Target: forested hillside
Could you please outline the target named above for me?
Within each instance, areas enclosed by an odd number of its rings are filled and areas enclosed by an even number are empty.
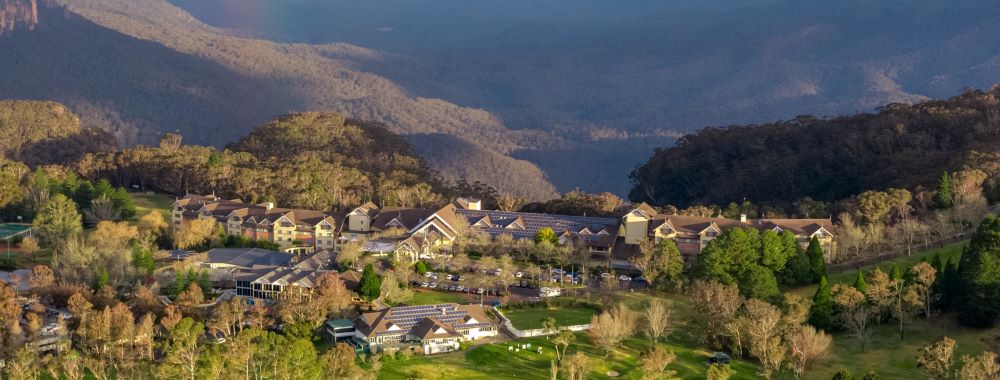
[[[79,118],[63,105],[54,102],[3,100],[0,104],[0,156],[5,157],[31,165],[74,162],[88,152],[97,152],[113,149],[116,145],[115,138],[101,130],[90,128],[81,128]]]
[[[284,44],[231,36],[196,21],[191,16],[161,0],[65,0],[56,2],[67,8],[39,6],[34,28],[22,27],[0,35],[0,51],[32,54],[0,54],[0,69],[6,74],[0,84],[0,98],[52,99],[63,103],[80,115],[81,124],[109,130],[126,145],[155,143],[164,132],[179,131],[190,143],[219,146],[235,141],[259,125],[282,114],[300,111],[336,111],[358,119],[379,121],[399,135],[442,133],[453,136],[478,154],[460,160],[452,157],[427,162],[450,180],[455,168],[481,167],[466,171],[468,181],[486,181],[502,192],[538,200],[555,195],[555,189],[532,163],[511,158],[508,153],[539,138],[533,134],[507,130],[497,117],[485,111],[460,107],[440,100],[412,97],[386,79],[351,69],[351,57],[377,53],[346,45],[318,45]],[[483,156],[492,158],[487,167],[473,159]],[[420,150],[444,149],[448,147],[426,146]],[[34,2],[19,4],[21,11]],[[492,168],[501,166],[500,178]]]
[[[330,113],[303,113],[285,116],[259,127],[246,137],[222,151],[211,147],[183,144],[183,136],[175,134],[164,135],[157,147],[140,146],[123,150],[87,156],[76,165],[75,170],[91,180],[108,179],[114,185],[151,189],[178,195],[189,193],[213,193],[226,198],[237,198],[254,203],[273,201],[282,206],[322,210],[341,209],[371,201],[390,206],[431,206],[441,202],[447,189],[436,173],[428,169],[406,141],[378,124],[348,119],[341,115]]]
[[[675,147],[657,150],[649,161],[630,174],[635,184],[629,196],[632,200],[675,205],[683,207],[697,203],[720,204],[746,199],[757,203],[788,202],[806,197],[821,201],[835,201],[865,191],[933,185],[943,172],[967,168],[981,169],[988,175],[984,187],[988,198],[995,199],[1000,178],[1000,85],[989,91],[970,91],[947,100],[929,101],[913,105],[891,104],[875,112],[827,119],[806,116],[766,124],[704,129],[680,139]]]

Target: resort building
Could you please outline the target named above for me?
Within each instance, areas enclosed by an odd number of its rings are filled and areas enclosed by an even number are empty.
[[[362,314],[354,323],[356,336],[367,341],[372,352],[376,352],[413,347],[425,354],[431,354],[458,350],[460,342],[474,341],[481,338],[496,336],[500,329],[486,314],[484,306],[449,304],[395,307]]]
[[[173,203],[172,228],[178,228],[186,221],[197,219],[213,219],[223,226],[229,235],[240,235],[252,240],[273,242],[290,252],[305,253],[320,249],[332,249],[336,248],[337,223],[332,215],[320,211],[296,209],[277,208],[271,203],[252,205],[243,203],[239,200],[224,200],[212,195],[193,195],[189,194]]]
[[[479,201],[460,198],[456,201],[433,213],[408,232],[409,238],[401,241],[398,250],[419,257],[424,257],[431,254],[436,246],[446,245],[455,240],[459,235],[468,230],[484,234],[494,240],[504,236],[513,240],[534,239],[539,230],[550,227],[557,235],[561,245],[579,245],[593,253],[608,253],[612,249],[619,231],[619,221],[614,218],[594,217],[487,210],[482,210]]]
[[[661,214],[644,202],[622,217],[619,238],[615,253],[619,256],[627,256],[635,252],[640,242],[647,239],[658,241],[665,239],[673,239],[686,260],[694,259],[708,243],[726,231],[735,228],[756,228],[762,230],[772,230],[776,232],[789,231],[793,233],[804,249],[815,236],[822,245],[828,262],[832,260],[835,254],[835,227],[830,219],[748,219],[743,215],[739,220],[717,217],[708,217]]]

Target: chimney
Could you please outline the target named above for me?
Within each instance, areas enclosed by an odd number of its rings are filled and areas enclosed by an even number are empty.
[[[745,214],[740,214],[740,223],[746,223],[747,221],[747,215]]]
[[[483,208],[481,207],[482,203],[481,200],[472,198],[459,197],[455,202],[461,207],[468,210],[480,210]]]

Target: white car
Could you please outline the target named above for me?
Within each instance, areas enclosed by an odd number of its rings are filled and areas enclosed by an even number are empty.
[[[424,282],[419,285],[424,288],[425,288],[429,287],[429,283],[425,282]]]
[[[624,275],[622,275],[617,278],[621,281],[631,281],[631,277]]]
[[[452,280],[454,276],[455,275],[449,274],[446,277],[447,280]]]
[[[465,290],[465,287],[460,285],[456,286],[456,291],[459,291],[460,292]]]
[[[437,288],[437,284],[436,282],[432,282],[429,284],[429,288],[433,288],[431,289]]]
[[[515,277],[518,278],[522,278],[524,275],[524,273],[519,271],[515,273]]]
[[[436,274],[433,272],[427,271],[429,272],[425,272],[424,276],[427,277],[431,277]]]
[[[606,273],[601,273],[600,277],[603,278],[609,278],[613,277],[613,275],[605,272]]]

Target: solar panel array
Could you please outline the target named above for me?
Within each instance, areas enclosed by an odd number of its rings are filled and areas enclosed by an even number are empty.
[[[463,318],[467,315],[466,311],[457,309],[455,304],[439,304],[435,305],[429,305],[398,307],[389,310],[386,320],[404,331],[408,331],[425,319],[429,317],[434,317],[443,323],[455,325],[460,324]],[[378,334],[394,334],[397,332],[383,331]]]
[[[568,231],[575,234],[586,228],[590,231],[590,235],[583,234],[577,235],[592,243],[602,237],[598,233],[603,229],[609,234],[616,234],[619,221],[613,218],[594,217],[528,213],[485,210],[478,210],[458,209],[455,214],[466,218],[471,225],[487,216],[493,227],[477,226],[481,230],[490,234],[492,238],[505,234],[512,236],[516,239],[533,238],[540,229],[547,227],[551,228],[558,234]],[[520,219],[525,227],[521,229],[506,228]]]

